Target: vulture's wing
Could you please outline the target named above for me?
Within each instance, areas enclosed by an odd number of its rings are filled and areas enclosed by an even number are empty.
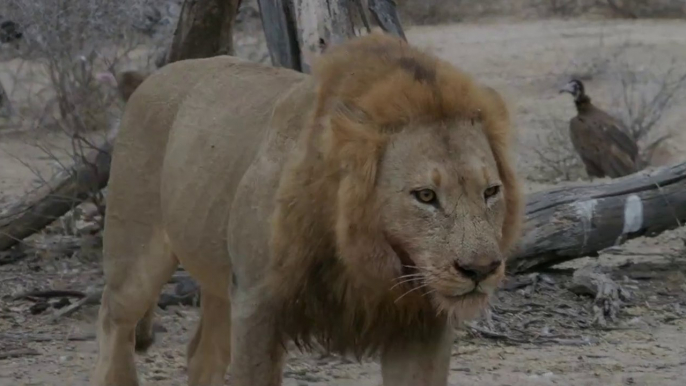
[[[614,117],[599,109],[595,108],[593,113],[597,118],[597,122],[601,123],[604,131],[606,131],[608,139],[617,144],[617,146],[635,161],[637,159],[639,150],[636,143],[629,134],[623,123]]]
[[[636,158],[638,154],[638,149],[635,142],[623,131],[612,122],[608,122],[601,119],[585,119],[590,131],[595,133],[594,137],[603,153],[599,155],[600,164],[605,174],[613,178],[624,176],[636,172]]]
[[[586,119],[576,116],[570,120],[570,139],[576,151],[584,164],[587,174],[591,177],[604,177],[605,174],[601,166],[602,162],[603,152],[601,138],[599,138],[598,133],[593,132],[592,128],[587,124]]]

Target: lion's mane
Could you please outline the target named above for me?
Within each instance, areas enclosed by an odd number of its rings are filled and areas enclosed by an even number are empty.
[[[317,342],[329,350],[362,356],[387,347],[399,336],[421,338],[444,321],[425,296],[408,296],[397,302],[399,292],[388,290],[393,279],[378,276],[389,263],[379,222],[378,211],[369,204],[375,192],[375,182],[378,164],[389,136],[400,129],[423,122],[427,123],[462,118],[481,120],[483,128],[490,144],[504,188],[506,211],[500,246],[504,254],[511,248],[519,233],[522,201],[509,155],[510,132],[508,111],[497,92],[481,85],[448,63],[412,47],[402,40],[380,33],[374,33],[330,49],[317,60],[313,69],[314,78],[317,83],[317,100],[299,147],[282,175],[277,196],[277,208],[273,217],[271,274],[265,282],[278,310],[278,325],[284,338],[291,338],[299,345],[308,347]],[[464,310],[483,308],[484,300],[462,305]]]

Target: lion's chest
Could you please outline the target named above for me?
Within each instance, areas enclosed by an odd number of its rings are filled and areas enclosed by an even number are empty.
[[[445,323],[445,319],[437,316],[428,302],[417,307],[409,307],[399,306],[389,298],[383,297],[377,300],[352,286],[346,279],[337,272],[319,270],[312,274],[296,296],[282,308],[277,319],[285,337],[294,341],[297,345],[308,348],[319,345],[329,352],[360,357],[374,354],[379,350],[401,339],[428,339],[432,332]]]

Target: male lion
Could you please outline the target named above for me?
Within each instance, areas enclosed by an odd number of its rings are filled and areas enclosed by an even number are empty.
[[[188,347],[189,385],[222,385],[231,360],[233,386],[280,386],[285,344],[290,339],[304,349],[318,344],[333,352],[362,356],[380,353],[384,386],[446,386],[454,322],[475,316],[503,277],[505,256],[517,237],[521,218],[521,198],[509,159],[509,122],[506,108],[496,91],[481,86],[453,66],[388,35],[374,33],[332,48],[317,60],[313,76],[225,57],[183,61],[168,65],[147,78],[129,98],[114,151],[109,190],[104,245],[105,288],[98,323],[99,355],[93,378],[95,385],[137,386],[133,345],[141,348],[152,342],[151,321],[158,293],[180,263],[202,287],[200,324]]]

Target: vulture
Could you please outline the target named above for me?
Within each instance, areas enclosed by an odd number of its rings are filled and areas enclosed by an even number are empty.
[[[578,115],[570,119],[570,137],[575,150],[581,158],[589,177],[594,178],[610,177],[615,178],[638,172],[640,161],[636,141],[628,134],[620,120],[611,116],[591,103],[591,98],[586,95],[583,83],[579,80],[573,79],[561,89],[560,93],[567,92],[573,96]]]

